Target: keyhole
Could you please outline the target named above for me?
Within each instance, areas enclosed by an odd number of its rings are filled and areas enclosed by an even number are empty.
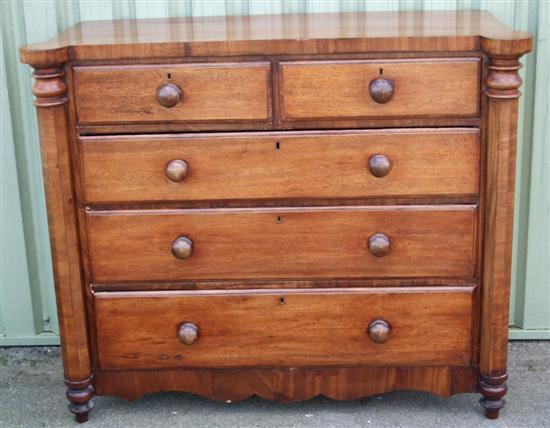
[[[167,73],[167,78],[168,80],[172,80],[172,76],[171,73]]]
[[[277,223],[279,224],[283,223],[283,220],[281,216],[278,216],[277,219]]]
[[[280,150],[280,142],[276,142],[275,146],[276,150]]]
[[[383,70],[381,67],[379,70],[379,74],[382,75],[383,74]]]
[[[283,297],[282,296],[279,300],[280,305],[284,305],[285,303],[285,298]]]

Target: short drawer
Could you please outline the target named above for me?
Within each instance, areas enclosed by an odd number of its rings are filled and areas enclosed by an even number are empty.
[[[268,122],[271,116],[270,77],[270,64],[266,62],[258,63],[228,63],[169,65],[90,66],[75,67],[74,72],[77,116],[79,124],[105,124],[187,122],[222,122],[249,121]]]
[[[474,230],[476,214],[475,206],[332,207],[306,208],[172,210],[88,211],[93,279],[95,283],[134,281],[167,281],[211,279],[412,277],[460,277],[471,278],[474,274]]]
[[[326,119],[346,119],[394,117],[477,116],[479,112],[479,86],[480,74],[478,57],[465,59],[431,59],[372,61],[334,61],[284,62],[279,65],[280,81],[280,100],[282,121]]]
[[[342,290],[276,290],[260,292],[170,292],[96,293],[95,303],[98,354],[100,367],[140,369],[180,367],[308,366],[325,365],[467,365],[471,359],[473,308],[473,289],[465,287],[431,289],[423,288],[354,289]]]
[[[186,135],[154,137],[135,136],[119,137],[82,137],[84,189],[86,202],[91,203],[167,201],[230,200],[304,198],[348,198],[430,196],[464,196],[477,194],[479,179],[479,131],[475,129],[436,130],[432,129],[327,132],[321,135],[316,133],[251,134],[229,135]]]

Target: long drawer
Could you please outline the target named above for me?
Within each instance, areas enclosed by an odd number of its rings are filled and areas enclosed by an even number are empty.
[[[82,143],[84,188],[86,201],[90,203],[121,202],[271,199],[284,198],[344,198],[416,196],[460,196],[477,194],[479,183],[479,131],[475,129],[407,129],[395,130],[345,131],[320,133],[246,134],[171,136],[82,137]]]
[[[187,122],[221,122],[248,121],[267,122],[271,120],[271,78],[269,61],[255,63],[220,63],[112,66],[83,66],[74,68],[77,116],[79,124],[105,124]]]
[[[411,277],[473,277],[475,264],[474,237],[476,210],[475,206],[398,206],[394,207],[344,207],[289,209],[244,209],[88,211],[88,221],[93,279],[95,283],[134,281],[167,281],[213,279]]]
[[[479,58],[434,59],[396,60],[282,62],[279,67],[281,117],[283,121],[326,119],[346,119],[392,117],[478,116],[479,112],[479,99],[480,63]]]
[[[95,299],[97,338],[99,361],[101,368],[235,367],[250,366],[295,366],[381,364],[387,365],[426,364],[467,365],[471,358],[473,299],[471,287],[442,288],[409,288],[326,290],[277,290],[265,292],[169,292],[97,293]]]

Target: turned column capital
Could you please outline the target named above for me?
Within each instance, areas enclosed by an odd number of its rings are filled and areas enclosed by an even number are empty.
[[[482,50],[488,58],[488,73],[485,80],[486,89],[485,94],[487,97],[497,99],[512,99],[519,98],[521,94],[519,90],[522,82],[519,72],[522,66],[519,60],[525,54],[531,51],[533,46],[533,39],[531,33],[519,32],[514,32],[513,37],[509,39],[502,39],[482,36],[480,42]]]
[[[68,101],[67,96],[67,85],[65,79],[65,70],[61,67],[53,67],[51,68],[40,68],[34,69],[33,76],[35,80],[32,91],[35,96],[34,104],[38,107],[50,107],[64,104]]]
[[[523,67],[519,60],[520,56],[512,57],[506,57],[496,56],[494,57],[489,57],[488,72],[485,81],[486,89],[484,94],[490,98],[505,99],[512,99],[521,97],[519,89],[523,81],[519,74],[519,70]]]

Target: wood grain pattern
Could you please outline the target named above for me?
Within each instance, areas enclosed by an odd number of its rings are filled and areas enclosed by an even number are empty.
[[[84,209],[97,210],[116,210],[157,209],[161,210],[168,209],[209,208],[278,208],[287,207],[291,208],[306,207],[351,206],[377,206],[400,205],[406,206],[425,205],[479,205],[480,197],[476,195],[467,196],[424,196],[392,197],[386,196],[362,198],[289,198],[273,199],[235,200],[190,201],[186,200],[147,202],[119,202],[81,205]]]
[[[479,154],[478,131],[474,129],[437,130],[433,129],[402,130],[345,131],[318,133],[231,134],[118,137],[81,137],[85,183],[86,202],[95,204],[114,202],[181,201],[210,200],[246,200],[300,198],[353,198],[411,196],[477,195],[479,183]],[[369,159],[378,154],[386,156],[391,160],[392,169],[385,178],[377,178],[369,169]],[[165,170],[170,162],[177,159],[184,160],[190,168],[182,182],[174,182],[165,176]]]
[[[47,66],[54,62],[61,63],[71,60],[112,60],[134,58],[157,58],[234,55],[319,54],[366,52],[438,52],[479,50],[481,40],[494,40],[494,53],[512,51],[520,54],[530,51],[532,40],[530,33],[510,30],[486,11],[388,11],[390,12],[297,14],[207,17],[81,22],[48,42],[20,47],[21,61],[36,66]]]
[[[248,122],[244,125],[238,122],[222,122],[212,123],[208,122],[194,123],[174,123],[168,122],[159,124],[151,123],[146,124],[134,123],[122,125],[118,124],[104,125],[77,125],[77,130],[80,135],[108,135],[148,134],[153,133],[159,134],[189,132],[203,132],[208,131],[217,132],[244,131],[297,130],[325,130],[353,128],[368,129],[380,128],[423,127],[433,128],[438,127],[479,127],[481,123],[480,117],[430,117],[402,118],[398,117],[388,118],[366,118],[339,120],[309,120],[278,123],[264,123]]]
[[[182,122],[238,122],[249,121],[266,122],[270,120],[271,112],[270,79],[270,65],[267,61],[253,63],[231,63],[193,64],[118,66],[75,67],[74,74],[78,122],[85,124]],[[183,92],[181,102],[170,108],[163,107],[157,98],[159,87],[168,83],[176,84]]]
[[[438,207],[346,207],[295,209],[173,210],[157,211],[89,211],[90,242],[94,282],[163,281],[190,279],[289,278],[454,276],[452,277],[472,277],[474,270],[474,242],[475,206],[446,206]],[[392,239],[392,251],[384,257],[373,256],[368,250],[368,237],[381,231]],[[193,241],[193,253],[187,260],[179,260],[171,254],[172,242],[182,235]]]
[[[174,369],[152,370],[108,370],[98,369],[95,381],[96,388],[99,395],[115,395],[131,400],[136,400],[144,395],[162,391],[185,391],[211,399],[222,401],[238,402],[255,395],[267,400],[282,402],[292,402],[306,400],[321,395],[338,400],[352,400],[367,396],[395,390],[413,390],[429,392],[442,397],[448,397],[454,394],[472,392],[476,390],[476,369],[472,367],[429,366],[423,367],[386,366],[382,367],[294,368],[228,369]]]
[[[127,291],[151,291],[174,290],[230,290],[263,289],[294,289],[327,288],[368,287],[423,287],[440,286],[457,287],[464,286],[475,287],[478,283],[477,278],[435,277],[416,277],[412,278],[367,278],[363,279],[343,278],[319,279],[289,280],[267,280],[253,279],[249,280],[197,281],[146,282],[132,283],[107,283],[91,284],[90,289],[94,292]]]
[[[287,291],[216,293],[201,292],[96,293],[96,317],[100,366],[104,368],[133,368],[284,366],[361,365],[394,364],[436,365],[440,364],[467,365],[471,358],[472,292],[471,288],[433,289],[368,289]],[[368,337],[367,328],[375,318],[383,318],[393,327],[389,339],[385,344],[376,343]],[[186,322],[196,324],[200,330],[198,339],[191,345],[183,345],[178,338],[178,329]]]
[[[91,400],[94,390],[90,382],[93,372],[88,341],[85,303],[82,283],[78,231],[78,227],[71,169],[70,143],[67,110],[67,91],[64,68],[55,69],[38,69],[34,71],[35,84],[33,88],[37,110],[42,163],[46,194],[48,221],[58,316],[62,349],[64,375],[69,403],[69,410],[74,413],[79,421],[87,421],[88,413],[93,407]]]
[[[486,164],[487,172],[485,194],[485,232],[484,241],[482,305],[480,354],[480,387],[483,397],[481,403],[489,419],[497,419],[500,410],[504,405],[502,398],[506,393],[509,301],[512,253],[516,154],[516,129],[518,109],[519,88],[522,82],[518,72],[521,67],[518,55],[494,55],[494,44],[487,44],[486,48],[491,57],[485,82],[486,86],[487,106],[486,136],[487,156]]]
[[[479,82],[479,61],[473,57],[468,59],[429,59],[382,61],[338,61],[286,62],[279,64],[280,78],[281,116],[283,121],[326,118],[331,119],[347,119],[361,117],[388,117],[454,116],[474,116],[478,114]],[[392,99],[384,104],[374,100],[369,92],[369,86],[372,81],[381,77],[390,80],[395,88]]]
[[[43,171],[46,190],[47,209],[57,301],[60,324],[60,332],[63,350],[65,376],[72,381],[88,379],[91,374],[90,361],[87,344],[87,337],[79,257],[79,246],[71,174],[65,93],[64,70],[60,69],[36,70],[34,75],[36,82],[33,91],[37,98],[36,102],[40,136]]]

